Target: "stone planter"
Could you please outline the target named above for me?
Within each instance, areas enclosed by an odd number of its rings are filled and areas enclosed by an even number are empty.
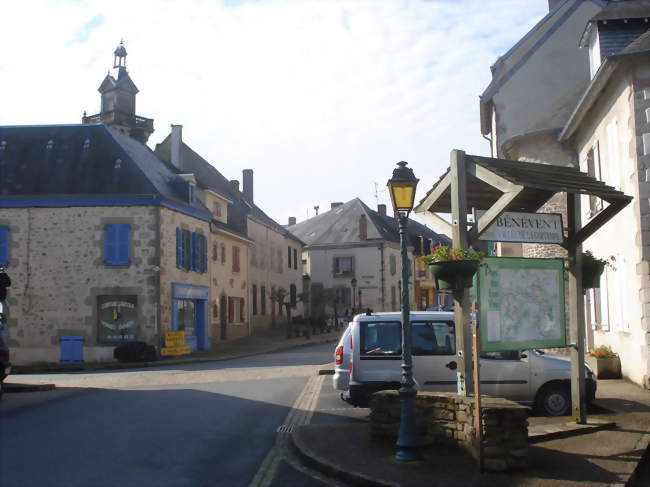
[[[473,283],[473,277],[478,270],[480,264],[480,260],[453,260],[451,261],[444,261],[431,263],[430,267],[433,279],[435,280],[437,289],[457,290],[461,290],[472,287]]]
[[[594,373],[597,379],[619,379],[622,377],[621,372],[621,368],[620,357],[602,358],[592,356],[588,356],[587,361]]]

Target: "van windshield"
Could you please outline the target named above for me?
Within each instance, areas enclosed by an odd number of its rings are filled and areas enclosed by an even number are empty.
[[[453,321],[417,321],[412,323],[412,355],[455,355],[455,338]],[[391,321],[384,322],[364,322],[360,324],[360,355],[368,356],[402,355],[401,322]]]

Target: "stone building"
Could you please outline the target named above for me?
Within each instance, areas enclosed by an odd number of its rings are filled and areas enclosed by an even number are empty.
[[[358,309],[370,308],[375,311],[394,311],[400,309],[402,280],[400,246],[398,222],[386,213],[386,205],[380,205],[376,212],[356,198],[346,203],[332,203],[331,210],[298,223],[292,220],[287,228],[306,243],[302,257],[306,263],[305,271],[310,277],[312,286],[335,289],[341,304]],[[433,281],[427,269],[417,257],[427,252],[432,246],[449,243],[449,239],[412,220],[409,220],[409,267],[411,271],[410,296],[412,309],[422,309],[437,305]],[[351,286],[354,277],[356,286]]]
[[[611,3],[590,20],[579,39],[580,46],[589,53],[591,80],[576,104],[558,140],[576,152],[581,170],[634,197],[633,202],[584,243],[583,250],[591,250],[595,256],[611,260],[600,279],[600,288],[588,289],[585,301],[588,346],[592,348],[601,345],[608,345],[620,355],[623,376],[650,389],[650,101],[650,0]],[[595,197],[582,197],[581,207],[583,225],[599,215],[608,205]]]
[[[114,73],[106,76],[99,89],[102,101],[100,114],[84,117],[81,125],[0,126],[0,265],[7,266],[13,284],[9,292],[8,337],[14,363],[57,362],[64,358],[63,340],[81,341],[84,361],[110,361],[116,345],[136,340],[162,347],[164,331],[184,331],[186,344],[194,350],[206,350],[218,341],[249,336],[255,323],[265,327],[273,310],[269,292],[264,302],[256,303],[255,286],[296,288],[302,281],[301,242],[263,213],[253,202],[252,171],[244,171],[244,193],[182,142],[181,126],[173,126],[171,135],[154,152],[144,144],[153,130],[153,121],[135,114],[135,97],[138,91],[126,70],[126,50],[122,44],[115,51]],[[252,250],[256,244],[273,251],[270,269],[257,265]],[[263,320],[255,319],[258,304]],[[282,258],[290,255],[290,267]]]

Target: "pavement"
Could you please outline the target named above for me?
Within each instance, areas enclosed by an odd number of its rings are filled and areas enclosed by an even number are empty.
[[[333,481],[353,485],[414,487],[421,486],[524,486],[528,487],[555,486],[609,486],[650,487],[650,392],[624,380],[599,380],[596,400],[589,412],[587,425],[577,425],[568,418],[553,418],[533,416],[529,418],[529,467],[525,470],[504,474],[481,472],[472,457],[460,450],[433,445],[422,449],[422,462],[402,463],[394,460],[395,446],[391,441],[372,440],[365,410],[355,410],[354,421],[321,422],[297,427],[291,434],[293,452],[307,465]],[[20,367],[7,379],[5,392],[33,391],[34,384],[20,384],[20,373],[34,373],[83,370],[108,370],[150,367],[233,359],[298,347],[338,341],[340,333],[336,331],[312,336],[287,339],[281,329],[217,345],[212,350],[181,357],[143,363],[97,363],[72,366]],[[38,384],[46,390],[52,389],[50,384]],[[328,374],[332,367],[321,370],[322,374]]]

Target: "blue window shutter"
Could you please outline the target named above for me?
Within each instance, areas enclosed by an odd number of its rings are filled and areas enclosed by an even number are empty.
[[[176,268],[183,268],[183,239],[182,230],[177,227],[176,230]]]
[[[111,224],[105,226],[104,244],[104,261],[105,265],[110,266],[117,265],[117,247],[116,243],[117,239],[116,234],[116,226]]]
[[[118,265],[130,265],[130,225],[126,224],[120,224],[116,226],[117,241],[116,243],[117,253],[117,259]]]
[[[9,261],[8,256],[9,258],[9,228],[6,226],[0,226],[0,265],[8,265]]]
[[[201,238],[203,245],[203,260],[202,264],[203,264],[201,271],[203,272],[207,272],[208,270],[208,256],[207,237],[205,236],[201,236]]]
[[[192,232],[191,237],[191,270],[198,271],[198,261],[199,255],[198,248],[197,236],[196,232]]]

